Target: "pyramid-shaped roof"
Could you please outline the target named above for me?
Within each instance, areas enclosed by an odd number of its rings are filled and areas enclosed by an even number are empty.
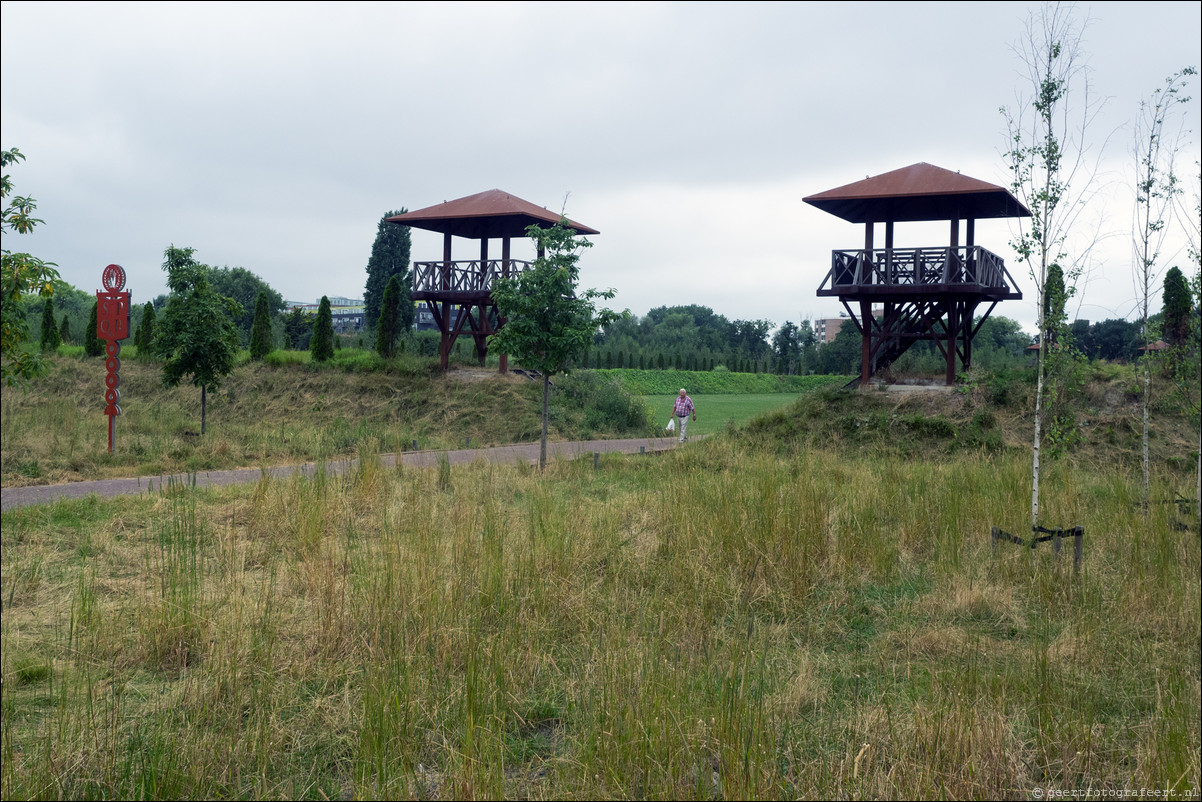
[[[528,225],[553,226],[562,216],[498,189],[497,188],[389,218],[388,222],[474,239],[513,237],[525,237]],[[579,234],[600,234],[597,230],[570,220],[568,225]]]
[[[852,223],[924,221],[1018,217],[1030,217],[1030,212],[1009,191],[1001,187],[926,163],[919,163],[807,197],[803,201]]]

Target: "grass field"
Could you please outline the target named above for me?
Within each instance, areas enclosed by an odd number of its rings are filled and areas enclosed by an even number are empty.
[[[689,436],[700,436],[716,433],[729,426],[739,426],[764,413],[784,408],[796,402],[797,396],[792,394],[773,393],[767,394],[691,395],[698,414],[697,421],[689,423]],[[653,417],[662,426],[666,425],[671,416],[676,395],[643,396],[653,413]]]
[[[297,477],[214,491],[183,487],[130,499],[73,501],[3,513],[2,737],[4,798],[474,799],[1030,798],[1034,790],[1155,788],[1183,795],[1199,784],[1200,633],[1199,538],[1176,529],[1172,505],[1141,512],[1136,473],[1057,462],[1047,466],[1046,520],[1086,528],[1083,570],[1050,551],[990,545],[991,524],[1020,532],[1029,502],[1026,455],[969,453],[918,461],[893,455],[847,456],[836,442],[783,457],[720,435],[658,457],[607,455],[595,471],[592,459],[553,462],[544,475],[522,465],[387,471],[364,449],[359,469],[346,477]],[[1189,491],[1191,476],[1157,471],[1156,498]]]
[[[1154,788],[1162,799],[1192,799],[1202,781],[1202,551],[1191,506],[1172,502],[1193,497],[1197,429],[1167,401],[1156,409],[1151,504],[1144,505],[1129,373],[1093,383],[1081,396],[1072,445],[1044,461],[1041,523],[1085,529],[1083,560],[990,540],[992,526],[1028,536],[1031,492],[1025,378],[983,379],[957,392],[908,397],[830,390],[761,402],[772,407],[740,429],[724,427],[749,408],[701,394],[693,396],[712,436],[666,453],[552,461],[544,474],[525,464],[386,469],[378,455],[392,446],[365,429],[346,445],[360,461],[344,476],[316,473],[220,489],[172,486],[136,497],[66,501],[3,512],[0,530],[0,795],[5,799],[493,799],[714,799],[797,798],[1030,799],[1090,788],[1098,798]],[[324,427],[350,411],[324,416],[335,388],[359,375],[265,372],[244,380],[218,410],[286,408],[302,400]],[[64,441],[41,452],[20,431],[40,404],[25,398],[5,413],[3,446],[40,461],[94,435],[70,428],[73,370],[54,377],[39,437]],[[453,426],[476,426],[483,385],[429,391],[455,408]],[[270,435],[250,428],[224,441],[241,450]],[[422,418],[433,436],[452,440],[435,418]],[[393,387],[392,409],[414,389]]]

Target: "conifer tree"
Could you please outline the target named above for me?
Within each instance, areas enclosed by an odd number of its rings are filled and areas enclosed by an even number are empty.
[[[399,307],[401,291],[400,279],[394,275],[389,280],[384,291],[377,329],[376,351],[383,358],[390,359],[395,355],[396,345],[400,329]]]
[[[138,349],[138,354],[148,356],[153,352],[156,320],[156,311],[152,302],[147,302],[143,309],[142,319],[135,337],[135,344]]]
[[[273,350],[271,325],[268,299],[265,293],[260,292],[257,298],[251,333],[250,352],[252,360],[261,360]]]
[[[54,351],[60,343],[60,334],[54,318],[53,297],[49,296],[45,300],[41,329],[41,347],[43,351]]]
[[[83,335],[86,356],[93,357],[103,356],[105,349],[104,341],[97,337],[98,303],[94,302],[90,315],[88,326]]]
[[[327,296],[322,296],[314,326],[312,338],[310,345],[310,352],[314,361],[325,362],[332,358],[334,354],[334,337],[331,306]]]
[[[364,294],[364,324],[370,326],[376,325],[379,319],[384,293],[390,279],[395,276],[399,280],[400,291],[398,303],[400,332],[405,332],[412,328],[414,315],[413,305],[409,299],[412,282],[409,266],[410,262],[411,235],[409,227],[386,222],[387,218],[405,213],[405,209],[387,212],[378,222],[377,233],[366,269],[367,279]]]

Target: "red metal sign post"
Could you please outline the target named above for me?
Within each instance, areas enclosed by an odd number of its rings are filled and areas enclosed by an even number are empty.
[[[108,417],[108,434],[109,454],[114,450],[115,417],[121,414],[119,384],[121,341],[129,336],[130,312],[130,292],[124,290],[126,276],[123,267],[111,263],[104,270],[102,276],[103,291],[97,291],[97,338],[106,341],[105,413]]]

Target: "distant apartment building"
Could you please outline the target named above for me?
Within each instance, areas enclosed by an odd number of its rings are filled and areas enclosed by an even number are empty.
[[[813,325],[819,343],[823,344],[831,342],[835,339],[845,323],[849,322],[850,318],[842,312],[839,317],[833,318],[814,320]],[[881,306],[873,306],[872,311],[873,316],[879,320],[885,309]]]
[[[849,318],[844,315],[837,318],[819,319],[813,321],[814,330],[819,343],[823,344],[828,343],[834,340],[844,323],[848,322]]]
[[[365,313],[364,301],[335,296],[329,298],[332,321],[335,333],[342,334],[355,333],[363,329]],[[289,310],[298,309],[316,315],[320,306],[320,298],[316,303],[292,302],[285,302]]]

